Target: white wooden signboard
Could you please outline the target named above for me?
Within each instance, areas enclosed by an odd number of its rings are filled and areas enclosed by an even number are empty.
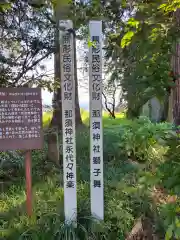
[[[89,81],[90,103],[90,156],[91,178],[91,214],[98,219],[103,220],[104,218],[104,195],[103,172],[103,137],[102,114],[102,21],[89,21],[90,38],[93,44],[89,50]]]
[[[62,105],[63,137],[63,158],[64,180],[64,201],[65,221],[68,223],[75,221],[76,223],[77,213],[77,204],[76,181],[76,144],[75,121],[75,94],[74,71],[74,61],[73,34],[66,31],[60,31],[60,39],[61,73],[61,83]],[[60,21],[60,25],[68,29],[73,29],[73,24],[71,20],[64,20]]]

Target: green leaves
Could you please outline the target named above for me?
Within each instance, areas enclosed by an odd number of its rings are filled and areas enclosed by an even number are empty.
[[[134,18],[130,18],[127,23],[127,25],[131,27],[138,28],[138,27],[140,23],[139,21]]]
[[[166,232],[165,239],[166,240],[171,240],[172,238],[175,239],[180,239],[180,219],[179,221],[178,217],[175,217],[175,218],[172,224],[170,224]]]
[[[72,0],[51,0],[51,4],[53,5],[53,8],[59,7],[57,8],[62,7],[63,7],[68,5],[72,3]]]
[[[11,8],[11,4],[13,3],[0,3],[0,11],[2,11],[2,12],[10,9]]]
[[[168,3],[165,3],[161,4],[158,8],[159,10],[163,10],[161,11],[166,14],[170,12],[175,12],[180,6],[180,2],[179,0],[175,0],[173,1],[168,1]]]
[[[121,41],[121,47],[123,48],[129,45],[132,41],[133,36],[135,35],[139,26],[139,23],[141,23],[137,20],[133,18],[130,18],[127,23],[127,28],[130,29],[134,28],[135,29],[134,31],[130,30],[124,35]]]
[[[95,41],[91,41],[90,37],[88,37],[88,41],[87,42],[88,48],[92,47],[96,48],[96,42]]]
[[[126,33],[123,37],[121,41],[121,47],[124,48],[130,44],[134,35],[135,35],[135,32],[131,31],[130,31]]]
[[[42,65],[43,60],[48,58],[54,50],[54,25],[51,21],[52,14],[52,6],[47,7],[46,3],[50,1],[39,0],[31,1],[24,1],[18,0],[16,1],[10,1],[5,4],[0,4],[0,8],[4,10],[2,12],[1,25],[3,26],[3,30],[1,38],[0,57],[1,68],[0,85],[3,86],[14,86],[23,85],[28,82],[32,82],[36,85],[40,84],[41,80],[43,81],[47,79],[50,75],[45,73],[46,69],[39,68],[39,65]],[[4,51],[7,54],[3,55]],[[38,5],[36,8],[36,2]],[[11,9],[11,3],[13,7]],[[38,7],[42,4],[42,7]],[[25,11],[28,14],[24,14]],[[35,5],[33,8],[33,3]],[[45,30],[49,29],[49,31]]]
[[[174,226],[172,223],[168,228],[168,229],[165,236],[165,240],[170,240],[171,239],[173,235]]]

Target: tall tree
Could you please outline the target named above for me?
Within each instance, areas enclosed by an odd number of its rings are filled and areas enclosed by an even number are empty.
[[[169,96],[170,78],[169,73],[171,70],[171,65],[170,61],[172,53],[172,39],[177,37],[174,33],[174,28],[172,18],[169,13],[174,10],[176,6],[170,3],[165,4],[160,1],[131,1],[131,8],[125,7],[124,11],[129,12],[129,16],[116,22],[116,26],[119,26],[120,31],[116,30],[109,35],[109,43],[107,47],[107,58],[111,59],[112,65],[115,66],[113,70],[119,78],[124,74],[121,82],[128,104],[128,116],[131,118],[140,116],[142,106],[150,99],[156,95],[160,100],[164,102],[164,120],[167,116],[167,100]],[[123,1],[127,7],[129,1]],[[175,3],[176,1],[171,1]]]
[[[176,125],[180,125],[180,49],[179,36],[174,42],[174,46],[172,58],[172,63],[173,75],[175,82],[175,87],[172,92],[173,96],[173,116],[174,122]],[[180,35],[179,34],[180,24],[180,8],[176,10],[176,11],[174,14],[174,21],[176,34]]]
[[[55,44],[56,50],[54,62],[55,62],[55,80],[58,80],[60,84],[61,80],[60,61],[60,56],[59,29],[59,21],[65,19],[71,18],[70,13],[70,3],[63,2],[63,4],[56,4],[54,10],[55,20],[56,24],[55,35]],[[61,92],[61,88],[59,87],[55,90],[54,95],[54,102],[53,100],[54,107],[53,116],[51,124],[53,126],[58,126],[60,130],[61,128],[62,130],[62,108],[61,103],[62,105]],[[81,117],[79,104],[78,89],[78,78],[77,73],[76,44],[76,40],[75,36],[73,41],[74,55],[74,69],[75,89],[75,96],[76,120],[76,124],[77,126],[82,124],[82,120]],[[74,31],[75,33],[75,28]]]
[[[54,51],[53,43],[52,38],[53,34],[51,22],[44,16],[48,10],[47,6],[40,9],[33,8],[27,1],[21,1],[17,0],[10,5],[7,5],[6,8],[2,8],[0,15],[0,43],[0,64],[1,62],[0,71],[1,71],[0,78],[0,82],[1,86],[16,86],[23,85],[28,83],[32,83],[43,87],[46,83],[47,88],[51,86],[50,76],[45,67],[43,63],[44,60],[49,58]]]
[[[19,0],[8,3],[4,3],[0,5],[1,10],[0,17],[0,63],[0,86],[21,86],[29,84],[47,88],[51,91],[55,88],[56,96],[55,101],[57,97],[56,105],[52,122],[54,126],[59,126],[60,130],[62,125],[61,120],[62,116],[61,109],[61,98],[60,84],[59,38],[59,32],[58,13],[56,16],[56,21],[54,20],[53,11],[53,6],[57,5],[56,1],[32,1]],[[53,72],[47,72],[46,67],[45,60],[52,57],[55,52],[55,80],[53,83]],[[77,123],[80,124],[81,120],[78,96],[77,73],[76,76],[76,109]]]

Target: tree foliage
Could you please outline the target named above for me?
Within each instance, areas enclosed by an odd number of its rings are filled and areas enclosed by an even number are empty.
[[[140,114],[142,106],[151,98],[157,96],[161,101],[168,94],[169,88],[172,84],[172,76],[168,76],[172,69],[171,60],[174,51],[173,47],[178,37],[179,31],[173,14],[180,5],[179,1],[176,0],[172,1],[144,1],[131,1],[127,0],[119,1],[112,0],[111,2],[107,1],[79,1],[76,7],[77,22],[81,22],[82,24],[86,25],[89,20],[96,19],[103,20],[103,30],[106,41],[105,42],[106,59],[108,67],[107,72],[111,75],[110,82],[117,81],[123,87],[124,97],[128,100],[129,117],[136,117]],[[84,33],[88,31],[83,26]]]
[[[147,1],[143,0],[134,1],[126,0],[120,1],[112,0],[111,2],[104,0],[98,1],[94,0],[73,2],[65,0],[61,2],[55,1],[25,1],[5,2],[0,5],[1,9],[1,45],[0,49],[1,75],[0,81],[2,86],[16,86],[31,82],[42,85],[46,84],[42,80],[44,76],[47,77],[43,68],[42,61],[50,56],[54,51],[53,38],[55,23],[52,16],[53,8],[60,4],[60,6],[69,3],[70,8],[69,17],[74,21],[75,29],[78,30],[76,36],[84,39],[88,39],[88,24],[89,20],[98,19],[103,21],[103,31],[105,38],[105,46],[107,66],[108,66],[107,72],[110,76],[110,84],[117,81],[123,90],[124,96],[128,102],[129,117],[137,117],[140,113],[142,107],[151,97],[156,96],[161,100],[167,95],[167,91],[172,84],[170,80],[173,78],[168,74],[172,70],[171,59],[174,52],[173,46],[178,38],[179,30],[176,24],[174,13],[180,5],[179,0],[167,1]]]
[[[51,16],[51,8],[46,6],[39,9],[32,6],[26,1],[21,1],[17,0],[12,3],[2,4],[1,3],[0,23],[1,27],[0,30],[0,61],[1,65],[0,70],[1,74],[0,78],[0,82],[1,86],[17,86],[27,84],[27,83],[39,85],[43,87],[46,86],[50,87],[49,77],[50,79],[50,73],[46,71],[46,67],[43,63],[44,60],[49,58],[54,51],[54,36],[53,38],[54,25],[47,16]]]
[[[171,14],[175,9],[174,5],[167,10],[167,4],[161,4],[161,1],[148,1],[148,3],[144,1],[143,3],[139,1],[134,4],[131,16],[125,23],[121,25],[121,33],[110,34],[107,58],[111,58],[111,62],[119,63],[118,68],[116,67],[115,71],[118,76],[123,75],[121,83],[128,102],[129,117],[135,117],[139,116],[142,106],[152,97],[156,96],[162,100],[167,93],[167,90],[171,84],[171,78],[169,74],[172,69],[171,62],[173,51],[173,45],[177,39],[178,33],[176,28],[173,14]]]

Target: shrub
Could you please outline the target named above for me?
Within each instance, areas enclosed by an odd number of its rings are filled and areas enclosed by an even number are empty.
[[[180,212],[180,207],[179,209],[180,202],[176,201],[178,202],[174,202],[163,204],[159,207],[159,209],[160,219],[163,230],[165,233],[165,240],[176,239],[180,239],[180,220],[179,216]]]
[[[69,239],[109,239],[124,239],[131,229],[138,218],[145,215],[153,217],[153,207],[151,193],[153,186],[158,185],[163,186],[171,194],[179,194],[179,169],[180,151],[179,144],[176,133],[172,130],[172,125],[167,123],[155,124],[150,121],[146,118],[142,118],[132,121],[121,121],[117,124],[112,124],[108,127],[104,128],[104,164],[105,198],[105,225],[101,225],[90,218],[84,216],[90,216],[90,188],[89,181],[90,177],[89,140],[89,130],[84,128],[77,132],[77,142],[78,206],[78,227],[68,226],[63,223],[63,206],[62,171],[45,160],[47,149],[47,143],[42,151],[32,151],[33,178],[34,190],[36,194],[35,219],[33,224],[24,224],[25,220],[25,216],[14,216],[9,220],[5,224],[18,229],[17,236],[21,235],[21,239]],[[177,238],[179,230],[178,209],[178,202],[169,204],[155,206],[157,213],[157,219],[162,227],[163,238],[167,229],[166,238],[173,236]],[[9,163],[11,168],[13,164],[24,171],[24,158],[18,155],[17,159],[10,156],[10,152],[1,155],[5,165]],[[143,164],[135,163],[131,161],[126,161],[128,157],[143,162]],[[14,231],[12,237],[6,239],[14,239]],[[116,122],[110,118],[109,122]],[[21,221],[22,228],[18,228]]]
[[[6,180],[11,181],[16,177],[18,176],[20,169],[21,171],[24,165],[24,161],[23,157],[19,155],[17,151],[8,151],[6,152],[0,152],[0,178],[3,182]]]
[[[119,129],[117,128],[118,133],[120,138],[119,139],[119,147],[121,152],[128,157],[131,157],[133,161],[134,160],[144,161],[148,160],[149,156],[149,151],[153,148],[155,148],[157,144],[163,145],[166,140],[170,138],[172,136],[176,135],[172,129],[172,125],[170,124],[165,123],[161,124],[156,124],[152,123],[148,118],[143,117],[127,124],[123,124],[119,126]]]

